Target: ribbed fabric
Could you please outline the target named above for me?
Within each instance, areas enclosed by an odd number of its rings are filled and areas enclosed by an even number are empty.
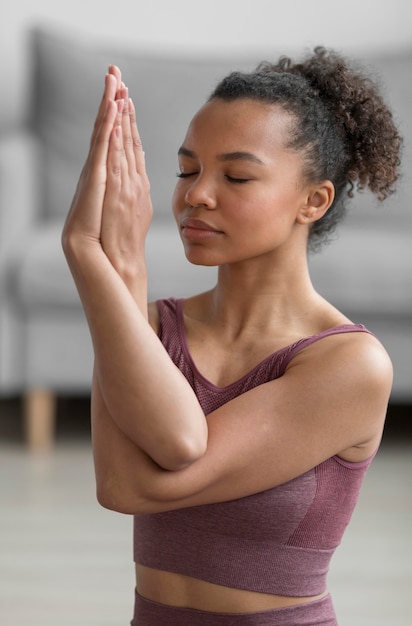
[[[372,459],[359,463],[349,463],[334,456],[308,472],[280,486],[241,499],[149,515],[135,516],[134,533],[134,561],[146,566],[182,574],[217,584],[253,591],[290,596],[312,596],[324,592],[330,560],[340,541],[354,509],[363,478]],[[158,302],[160,317],[160,337],[171,358],[190,382],[206,414],[246,391],[281,376],[290,360],[302,349],[328,335],[349,332],[369,332],[363,325],[343,325],[298,341],[272,354],[238,381],[226,387],[217,387],[205,379],[197,370],[188,352],[183,323],[182,301],[172,299]]]
[[[130,626],[338,626],[330,594],[319,600],[290,607],[261,611],[250,613],[220,613],[175,607],[148,600],[135,593],[135,614]]]

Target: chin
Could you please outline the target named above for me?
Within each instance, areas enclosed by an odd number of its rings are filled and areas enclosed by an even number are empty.
[[[185,244],[184,247],[184,251],[186,258],[192,265],[209,267],[213,267],[217,266],[221,264],[221,260],[218,255],[214,254],[211,250],[208,250],[202,246],[190,245]]]

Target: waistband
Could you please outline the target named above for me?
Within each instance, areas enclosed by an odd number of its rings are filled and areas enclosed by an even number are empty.
[[[247,613],[218,613],[170,606],[149,600],[139,595],[136,590],[134,616],[130,626],[158,626],[163,623],[169,626],[338,626],[330,594],[318,600],[290,607]]]

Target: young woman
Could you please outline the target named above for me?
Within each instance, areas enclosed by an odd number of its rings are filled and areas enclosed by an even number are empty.
[[[363,478],[380,443],[392,381],[391,361],[380,343],[364,326],[352,322],[314,291],[308,271],[306,250],[318,247],[342,216],[345,198],[355,186],[370,189],[381,200],[391,193],[398,174],[401,141],[389,111],[374,85],[333,52],[318,49],[300,64],[282,58],[277,65],[264,64],[251,74],[233,73],[223,80],[192,120],[179,151],[180,172],[172,207],[189,262],[218,267],[217,285],[212,290],[184,300],[167,299],[148,305],[144,248],[152,210],[143,154],[135,119],[135,110],[117,67],[110,67],[86,162],[63,232],[63,247],[88,319],[95,355],[92,401],[92,430],[98,501],[105,507],[135,516],[136,599],[133,626],[247,626],[337,624],[326,581],[329,563],[353,511]]]

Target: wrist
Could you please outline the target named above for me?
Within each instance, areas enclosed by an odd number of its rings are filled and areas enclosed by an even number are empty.
[[[113,266],[142,312],[147,319],[147,268],[144,256],[142,258],[134,259],[133,262],[121,263],[113,264]]]
[[[70,268],[77,265],[82,266],[89,261],[94,260],[99,256],[105,255],[104,254],[99,240],[90,236],[80,233],[67,232],[66,230],[63,230],[61,241],[62,248]]]

